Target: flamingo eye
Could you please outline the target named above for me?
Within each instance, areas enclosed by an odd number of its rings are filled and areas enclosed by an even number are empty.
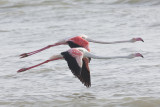
[[[87,37],[84,35],[83,35],[80,37],[86,40]]]
[[[83,40],[84,39],[86,38],[82,36]]]

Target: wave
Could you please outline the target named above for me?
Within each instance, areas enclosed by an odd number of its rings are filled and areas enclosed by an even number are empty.
[[[135,5],[133,4],[140,5],[160,5],[160,1],[158,0],[118,0],[113,3],[114,4],[128,4]]]
[[[54,98],[50,99],[49,100],[50,96],[38,95],[37,96],[31,95],[25,95],[27,96],[22,96],[20,100],[17,98],[16,100],[8,101],[1,101],[0,104],[2,106],[9,107],[13,106],[14,107],[26,106],[27,107],[31,106],[34,107],[41,107],[39,106],[48,107],[59,106],[63,107],[67,106],[68,107],[73,107],[77,105],[79,107],[84,107],[82,106],[88,107],[92,106],[97,107],[102,107],[100,106],[108,107],[112,106],[113,107],[147,107],[159,107],[160,103],[160,99],[158,98],[136,98],[136,99],[128,97],[121,99],[103,99],[89,98],[89,99],[85,97],[87,95],[81,97],[77,96],[73,97],[71,94],[71,97],[68,97],[68,100],[64,99],[60,99]],[[40,99],[41,97],[41,101]],[[31,100],[28,100],[29,99]]]
[[[51,1],[53,0],[42,0],[38,1],[26,0],[13,0],[15,1],[9,0],[1,0],[0,3],[0,7],[14,8],[17,7],[15,8],[19,7],[17,8],[21,7],[40,6],[53,5],[51,6],[56,5],[70,5],[79,3],[86,4],[103,4],[101,3],[108,5],[115,5],[113,4],[120,5],[126,4],[133,5],[160,5],[160,0],[110,0],[106,1],[108,0],[103,0],[95,1],[85,0],[85,3],[83,0],[83,2],[79,0],[60,0],[62,1],[57,0]]]
[[[83,1],[77,0],[60,0],[62,1],[56,0],[53,1],[49,0],[44,0],[36,1],[28,0],[24,0],[18,1],[20,0],[15,0],[14,2],[11,0],[3,0],[1,1],[0,2],[0,7],[3,8],[15,8],[28,7],[43,6],[49,6],[62,5],[66,6],[67,5],[80,4],[88,5],[89,4],[98,4],[113,5],[121,5],[125,4],[132,5],[145,5],[149,6],[156,5],[160,5],[160,1],[158,0],[111,0],[105,1],[107,0],[92,1],[88,0],[81,2]]]

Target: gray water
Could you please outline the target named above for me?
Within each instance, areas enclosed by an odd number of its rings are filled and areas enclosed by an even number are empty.
[[[160,0],[0,0],[0,71],[0,107],[7,107],[68,107],[160,107],[160,45]],[[127,40],[136,37],[142,37],[145,42],[128,43],[107,45],[91,43],[90,44],[91,51],[95,54],[103,56],[127,55],[131,53],[138,52],[143,54],[145,58],[100,60],[92,59],[90,66],[92,86],[91,88],[87,88],[76,78],[72,74],[64,60],[54,61],[25,72],[16,74],[16,71],[21,68],[37,64],[47,59],[52,55],[57,54],[70,48],[67,46],[58,46],[29,57],[23,59],[19,59],[20,54],[36,50],[53,43],[61,39],[71,36],[75,36],[79,34],[87,34],[90,38],[103,41]]]

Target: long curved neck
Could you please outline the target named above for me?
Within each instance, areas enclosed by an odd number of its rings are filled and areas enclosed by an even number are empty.
[[[127,40],[119,41],[108,42],[100,41],[89,39],[87,40],[90,42],[91,42],[103,44],[113,44],[120,43],[124,43],[133,42],[131,40]]]
[[[124,58],[130,59],[132,57],[128,56],[115,56],[109,57],[99,56],[92,54],[88,52],[84,54],[84,57],[89,57],[95,59],[111,59]]]

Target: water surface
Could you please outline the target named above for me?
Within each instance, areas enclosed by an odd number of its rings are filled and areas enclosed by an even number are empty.
[[[0,106],[5,107],[54,107],[58,106],[73,107],[121,107],[160,107],[160,75],[159,71],[160,67],[160,54],[160,46],[159,42],[160,38],[160,2],[157,0],[87,0],[35,0],[37,1],[29,0],[0,0],[0,7],[0,63],[1,67],[0,72]],[[77,35],[79,34],[85,34],[94,39],[106,41],[125,40],[135,37],[141,37],[145,40],[144,44],[140,42],[134,43],[107,45],[90,43],[90,47],[92,52],[98,55],[108,56],[125,55],[136,52],[140,52],[144,55],[144,59],[139,58],[131,59],[123,59],[99,60],[93,59],[90,64],[92,86],[91,88],[87,88],[81,84],[79,80],[73,76],[68,67],[66,62],[62,60],[52,62],[26,72],[17,74],[16,71],[21,68],[30,66],[41,62],[47,59],[52,55],[57,54],[70,48],[67,46],[60,46],[52,48],[40,53],[24,59],[19,59],[19,54],[32,51],[53,43],[61,39],[71,36]]]

